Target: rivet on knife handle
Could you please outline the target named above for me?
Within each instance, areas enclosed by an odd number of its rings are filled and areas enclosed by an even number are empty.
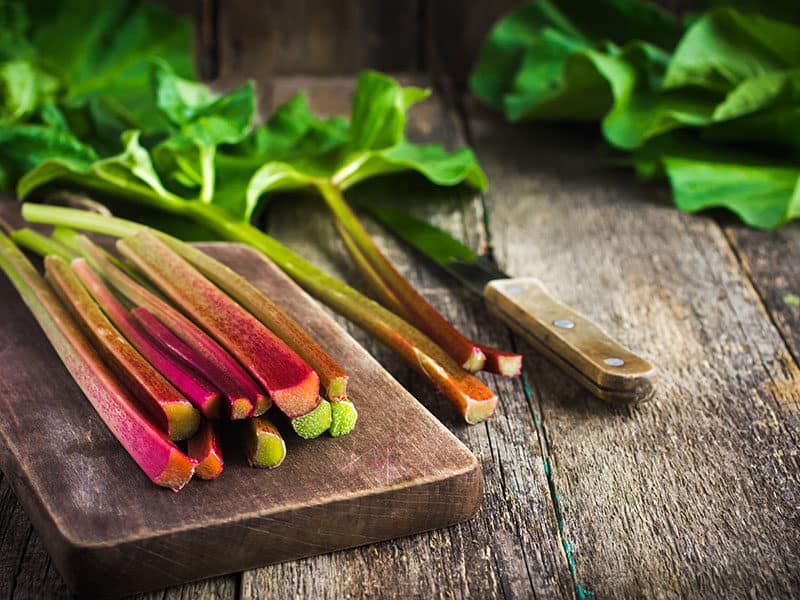
[[[538,351],[543,354],[601,399],[614,403],[631,403],[649,399],[654,391],[655,369],[653,365],[628,350],[615,341],[597,325],[551,297],[538,280],[531,278],[516,278],[491,281],[486,285],[484,295],[491,310],[531,344]]]

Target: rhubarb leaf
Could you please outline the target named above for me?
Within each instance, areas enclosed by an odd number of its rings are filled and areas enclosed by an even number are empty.
[[[154,150],[154,157],[161,170],[168,171],[177,182],[188,188],[200,187],[199,200],[211,203],[215,190],[215,154],[220,144],[236,144],[247,136],[255,114],[255,91],[252,81],[229,93],[218,97],[203,84],[180,78],[166,64],[159,62],[154,67],[153,79],[157,106],[169,123],[172,134]]]
[[[121,154],[92,162],[84,160],[67,158],[53,159],[42,162],[20,180],[17,190],[20,198],[25,198],[32,190],[56,181],[65,181],[96,190],[129,197],[159,208],[166,204],[181,204],[182,200],[166,190],[153,166],[149,153],[139,142],[139,132],[131,131],[123,134],[122,139],[125,149]]]
[[[782,11],[769,10],[770,17],[746,11],[757,9],[753,3],[740,2],[743,11],[731,6],[714,8],[682,26],[656,8],[635,0],[602,0],[590,15],[573,0],[538,0],[511,13],[492,30],[470,81],[473,91],[492,106],[503,109],[508,119],[600,121],[605,139],[616,148],[635,152],[630,161],[642,176],[668,176],[678,208],[692,211],[715,205],[730,209],[750,225],[771,229],[796,216],[793,173],[800,167],[800,31],[794,18],[782,21],[775,18]],[[741,184],[741,194],[731,193]],[[785,14],[796,16],[796,9]]]
[[[244,218],[250,218],[263,195],[272,192],[305,188],[326,181],[343,191],[368,178],[399,172],[418,172],[437,185],[453,186],[463,182],[481,190],[486,188],[486,178],[471,150],[463,147],[452,153],[437,145],[417,145],[404,138],[408,108],[428,97],[429,91],[415,87],[404,87],[391,78],[373,71],[365,71],[360,76],[355,94],[349,127],[345,130],[342,120],[319,120],[309,112],[304,96],[296,97],[277,111],[279,118],[260,131],[256,155],[261,156],[265,164],[253,175],[247,189]],[[287,114],[299,114],[299,126],[293,128],[285,127]]]
[[[43,0],[26,2],[30,25],[28,37],[34,47],[37,62],[52,73],[58,73],[65,84],[64,104],[72,108],[80,107],[97,98],[106,98],[105,109],[122,120],[128,128],[134,127],[149,131],[161,130],[165,122],[156,108],[150,89],[150,59],[158,57],[170,64],[177,73],[185,77],[193,77],[192,32],[190,21],[150,2],[66,2],[54,3]],[[74,35],[64,35],[64,32],[81,32]]]

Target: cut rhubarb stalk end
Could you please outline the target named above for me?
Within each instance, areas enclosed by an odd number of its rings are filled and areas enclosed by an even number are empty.
[[[222,473],[224,465],[220,448],[219,434],[217,425],[210,421],[204,420],[198,431],[187,443],[188,456],[197,461],[195,468],[195,474],[202,479],[209,480],[216,479]]]
[[[222,290],[239,303],[281,339],[316,371],[329,399],[334,400],[346,396],[347,375],[342,367],[296,322],[262,292],[239,274],[199,249],[163,234],[162,240]]]
[[[11,232],[10,237],[16,244],[33,252],[41,256],[53,255],[58,256],[68,261],[78,255],[61,243],[28,228],[22,228]]]
[[[351,401],[345,399],[331,403],[331,423],[329,432],[332,437],[339,437],[350,433],[355,427],[358,417],[358,413],[356,407]]]
[[[375,273],[371,276],[367,273],[368,279],[381,279],[382,285],[397,299],[392,303],[398,303],[403,307],[401,313],[439,344],[454,360],[467,370],[474,372],[483,368],[485,356],[478,346],[455,329],[400,273],[383,253],[366,231],[344,198],[340,190],[326,182],[318,182],[317,187],[342,229],[346,229],[349,235],[345,242],[356,246]]]
[[[77,258],[72,261],[72,267],[86,288],[113,324],[120,332],[157,370],[198,408],[206,418],[218,419],[220,415],[220,393],[203,377],[168,354],[147,334],[143,331],[137,320],[133,317],[83,258]]]
[[[178,491],[191,479],[194,469],[194,461],[184,454],[142,414],[121,382],[101,359],[77,322],[28,260],[8,238],[0,234],[0,267],[6,272],[62,361],[94,409],[113,435],[148,478],[156,484]]]
[[[522,356],[519,354],[505,351],[489,346],[481,344],[480,346],[486,357],[486,362],[484,366],[484,370],[491,373],[507,377],[515,377],[520,375],[522,367]]]
[[[45,261],[46,276],[58,294],[84,327],[97,349],[107,360],[120,378],[134,393],[144,408],[173,441],[186,439],[195,433],[200,424],[200,414],[178,390],[171,384],[133,347],[108,319],[66,261],[56,256],[46,256]]]
[[[291,419],[291,423],[293,428],[298,435],[304,439],[312,439],[319,436],[330,428],[332,420],[331,403],[322,399],[317,407],[309,413],[301,417]]]
[[[256,399],[253,409],[252,415],[254,417],[263,415],[265,413],[272,407],[273,403],[272,399],[267,396],[263,395],[259,395]]]
[[[231,352],[265,389],[276,406],[290,418],[301,417],[316,408],[319,402],[319,378],[316,372],[274,333],[212,283],[188,262],[150,231],[145,230],[117,242],[117,249],[154,283],[166,295],[196,321],[203,323],[206,330]]]
[[[132,312],[146,330],[158,341],[174,352],[211,381],[225,396],[228,402],[227,413],[231,419],[246,418],[252,414],[253,404],[262,392],[242,366],[200,328],[176,309],[134,280],[108,260],[105,252],[84,236],[80,236],[78,242],[90,264],[95,268],[124,296],[132,303],[140,306]],[[146,309],[152,319],[141,319],[141,309]],[[245,403],[250,404],[248,409],[243,408]],[[186,352],[187,346],[191,348],[191,352]]]
[[[265,416],[250,418],[244,422],[245,433],[244,438],[248,462],[251,466],[265,468],[275,468],[282,463],[286,455],[286,448],[285,443],[279,432],[272,422]]]
[[[163,470],[153,481],[158,485],[169,488],[177,493],[188,481],[194,471],[196,461],[188,457],[176,447],[171,449],[166,465]],[[187,479],[187,472],[189,475]]]

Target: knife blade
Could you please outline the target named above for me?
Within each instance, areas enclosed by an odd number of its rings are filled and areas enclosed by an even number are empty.
[[[655,390],[656,369],[652,364],[617,342],[597,324],[551,296],[539,280],[529,277],[515,278],[506,274],[485,256],[478,254],[442,230],[400,209],[371,205],[364,207],[376,220],[418,251],[451,274],[467,287],[484,298],[490,311],[502,320],[513,330],[524,337],[533,347],[599,398],[617,404],[640,402],[651,398]]]

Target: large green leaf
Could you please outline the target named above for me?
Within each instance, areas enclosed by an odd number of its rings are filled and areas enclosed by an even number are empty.
[[[216,179],[215,158],[218,145],[235,144],[246,138],[254,119],[256,107],[254,86],[252,82],[248,82],[239,88],[221,96],[214,94],[203,84],[181,78],[165,63],[159,62],[154,65],[153,84],[158,108],[168,121],[171,135],[154,150],[155,160],[161,169],[186,188],[200,187],[200,201],[212,203]]]
[[[732,9],[719,9],[709,13],[693,23],[678,46],[670,62],[664,81],[664,88],[675,88],[691,85],[723,92],[727,92],[748,78],[800,66],[800,28],[790,24],[765,18],[757,14],[745,14]]]
[[[508,119],[600,121],[605,139],[616,148],[635,151],[631,162],[642,176],[669,176],[678,207],[689,211],[714,206],[727,207],[755,226],[773,227],[796,215],[793,177],[800,154],[800,26],[727,7],[716,8],[691,21],[681,38],[681,26],[659,10],[632,0],[600,1],[598,11],[582,11],[578,1],[535,1],[509,14],[492,30],[470,81],[474,91],[490,104],[503,109]],[[796,14],[776,9],[769,14]]]
[[[800,167],[779,167],[768,164],[760,165],[731,164],[696,160],[674,157],[663,157],[664,166],[671,185],[675,202],[682,211],[693,212],[715,207],[727,208],[735,213],[747,224],[756,227],[770,229],[778,227],[790,219],[800,217]]]
[[[166,190],[152,163],[149,153],[139,142],[139,131],[124,132],[122,137],[124,151],[116,156],[94,161],[69,158],[53,158],[43,161],[20,180],[16,190],[20,199],[24,199],[35,190],[56,182],[64,182],[115,195],[120,195],[157,208],[167,205],[176,206],[185,201]]]
[[[245,217],[249,218],[257,208],[261,197],[266,193],[306,188],[324,181],[343,191],[369,178],[400,172],[418,172],[436,185],[452,186],[463,182],[479,189],[486,188],[486,179],[473,153],[465,148],[450,152],[438,145],[417,145],[404,138],[408,108],[430,95],[427,90],[399,85],[394,79],[373,71],[365,71],[360,77],[355,94],[349,128],[340,120],[320,120],[311,113],[304,96],[296,97],[277,110],[276,115],[258,134],[257,155],[264,163],[254,174],[246,190]]]
[[[36,49],[37,60],[42,66],[62,79],[65,85],[64,100],[69,106],[82,106],[94,98],[104,97],[112,99],[106,107],[127,125],[148,131],[159,130],[165,124],[155,106],[149,83],[150,73],[149,60],[157,57],[166,62],[181,76],[194,77],[192,54],[192,29],[189,20],[151,2],[125,2],[118,0],[103,2],[50,2],[46,0],[30,0],[27,4],[31,25],[29,37]]]

